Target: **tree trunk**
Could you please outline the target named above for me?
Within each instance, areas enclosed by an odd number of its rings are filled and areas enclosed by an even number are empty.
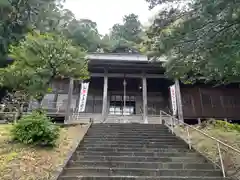
[[[45,96],[40,96],[40,98],[39,96],[37,100],[36,98],[37,102],[37,110],[41,110],[42,108],[42,101],[44,97]]]

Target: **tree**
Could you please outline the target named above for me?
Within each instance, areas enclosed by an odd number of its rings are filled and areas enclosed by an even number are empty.
[[[1,0],[0,3],[0,59],[6,59],[6,57],[8,53],[8,48],[10,44],[14,44],[23,38],[24,38],[25,34],[31,30],[34,23],[33,23],[36,18],[43,9],[48,9],[48,7],[56,2],[55,0],[30,0],[32,1],[26,0]]]
[[[123,24],[114,24],[109,34],[110,35],[105,35],[102,42],[103,42],[104,51],[107,52],[129,52],[127,53],[134,52],[138,52],[138,45],[142,42],[142,38],[144,34],[141,23],[140,22],[137,15],[133,14],[130,14],[123,17]]]
[[[128,40],[129,41],[133,42],[137,44],[141,42],[142,40],[143,31],[142,30],[142,26],[139,20],[137,15],[133,14],[129,14],[129,15],[124,16],[123,21],[124,22],[123,27],[123,35],[124,39]]]
[[[98,31],[96,22],[94,22],[88,19],[83,19],[77,20],[74,15],[71,11],[67,9],[63,9],[61,4],[53,3],[55,4],[48,5],[50,6],[46,9],[42,9],[42,10],[33,22],[33,27],[37,30],[43,33],[47,32],[60,34],[65,36],[70,39],[71,39],[74,44],[80,46],[89,52],[96,52],[100,46],[101,44],[101,36]]]
[[[178,9],[173,7],[169,10],[162,11],[159,15],[160,15],[155,21],[153,25],[149,30],[148,34],[149,38],[148,47],[151,55],[156,58],[162,56],[166,56],[168,61],[166,64],[167,74],[173,77],[177,77],[190,82],[197,80],[203,80],[224,83],[228,83],[235,82],[240,80],[240,67],[239,63],[240,57],[240,0],[219,0],[215,1],[207,0],[195,0],[190,4],[188,4],[188,8],[182,9]],[[161,3],[174,2],[171,0],[151,0],[152,7],[157,4]]]
[[[33,28],[43,33],[47,32],[54,33],[59,33],[59,34],[63,33],[64,29],[66,29],[70,21],[71,22],[75,18],[74,14],[69,10],[67,9],[62,9],[62,7],[61,3],[54,3],[48,5],[48,8],[41,9],[41,10],[35,18],[32,23]]]
[[[128,41],[136,43],[140,43],[141,41],[141,37],[143,34],[142,26],[139,20],[137,15],[133,14],[128,14],[130,15],[125,15],[123,18],[123,24],[115,24],[112,28],[111,33],[110,31],[110,36],[114,39],[124,39]]]
[[[88,77],[87,66],[87,62],[85,59],[85,53],[82,48],[77,46],[73,46],[71,41],[66,39],[63,36],[46,33],[48,34],[31,33],[26,36],[25,40],[20,41],[19,45],[11,46],[10,51],[10,56],[15,60],[13,64],[1,70],[1,82],[4,86],[11,87],[15,91],[21,91],[25,94],[27,94],[29,98],[33,98],[37,100],[39,104],[40,104],[44,96],[49,90],[49,86],[52,81],[57,78],[69,78],[71,77],[80,79],[84,79]]]
[[[100,48],[101,40],[101,36],[98,31],[96,23],[88,19],[83,19],[79,20],[73,19],[74,20],[70,21],[67,27],[64,32],[64,35],[70,39],[72,40],[75,45],[79,45],[89,52],[95,52]]]

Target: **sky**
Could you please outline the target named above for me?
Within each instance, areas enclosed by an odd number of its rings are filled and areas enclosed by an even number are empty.
[[[85,19],[83,18],[89,19],[96,22],[98,25],[98,29],[101,34],[105,34],[109,32],[109,30],[113,25],[117,23],[121,23],[122,21],[123,16],[128,14],[133,13],[138,15],[140,20],[143,25],[147,25],[149,21],[150,18],[154,16],[154,14],[157,12],[155,8],[155,10],[149,11],[148,6],[148,2],[147,4],[145,0],[66,0],[65,7],[66,8],[72,11],[78,19]]]

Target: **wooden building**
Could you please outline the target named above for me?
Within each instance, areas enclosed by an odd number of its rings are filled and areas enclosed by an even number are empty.
[[[240,98],[240,91],[237,85],[226,87],[214,87],[210,85],[193,85],[189,86],[181,84],[177,81],[173,81],[164,77],[164,70],[161,66],[161,63],[155,63],[149,62],[146,56],[138,54],[109,54],[97,53],[88,55],[90,76],[89,83],[89,88],[85,112],[80,113],[78,112],[81,84],[79,80],[67,79],[53,81],[52,86],[53,92],[46,95],[43,101],[43,106],[48,110],[49,114],[65,117],[65,121],[72,120],[82,120],[86,117],[91,118],[97,122],[122,121],[144,123],[152,123],[159,121],[160,109],[171,114],[171,105],[169,87],[175,83],[176,91],[182,94],[176,98],[179,103],[178,112],[180,119],[183,112],[183,119],[212,118],[225,118],[236,119],[240,118]]]

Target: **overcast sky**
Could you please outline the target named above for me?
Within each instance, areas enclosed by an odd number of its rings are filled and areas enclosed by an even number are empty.
[[[121,23],[122,21],[123,16],[132,13],[139,15],[139,18],[142,23],[143,24],[147,24],[148,20],[157,12],[156,10],[150,11],[148,9],[148,4],[144,1],[146,0],[66,0],[65,7],[66,8],[72,11],[78,19],[86,18],[96,22],[98,25],[99,33],[104,34],[108,33],[110,28],[116,23]]]

